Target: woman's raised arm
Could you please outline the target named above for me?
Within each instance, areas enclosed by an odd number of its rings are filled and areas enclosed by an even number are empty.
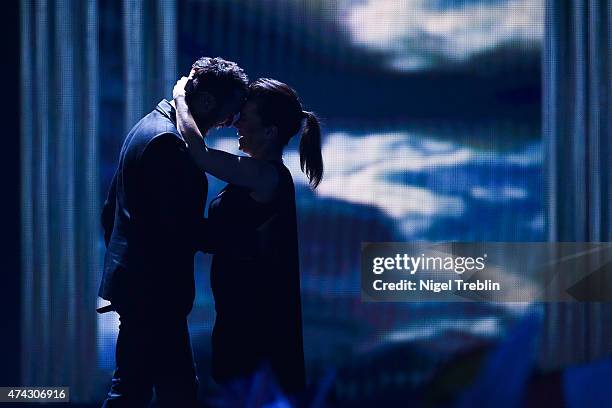
[[[182,77],[176,84],[173,91],[176,112],[177,128],[187,144],[189,153],[196,164],[200,169],[228,183],[246,187],[255,192],[266,194],[272,193],[278,184],[278,175],[275,167],[267,162],[249,157],[240,156],[209,148],[205,143],[204,139],[185,101],[185,86],[190,78]]]

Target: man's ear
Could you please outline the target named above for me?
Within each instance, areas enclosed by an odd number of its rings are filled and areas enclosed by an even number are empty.
[[[216,98],[211,93],[207,92],[202,92],[197,95],[198,103],[198,107],[201,112],[207,114],[211,112],[214,108],[216,104]]]
[[[278,130],[277,126],[273,125],[269,125],[271,126],[266,127],[265,131],[266,135],[269,139],[276,139],[276,138],[278,134]]]

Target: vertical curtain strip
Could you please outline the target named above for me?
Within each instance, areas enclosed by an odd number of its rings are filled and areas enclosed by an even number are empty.
[[[609,144],[611,139],[610,128],[610,96],[612,92],[610,34],[612,8],[609,0],[571,0],[559,1],[547,0],[546,5],[545,40],[543,58],[543,131],[547,151],[546,170],[548,185],[548,235],[550,241],[567,242],[606,242],[610,240],[610,185]],[[566,304],[545,304],[546,321],[542,340],[541,365],[546,369],[554,369],[599,358],[612,352],[611,308],[608,304],[596,303]]]
[[[34,176],[33,195],[34,206],[33,216],[34,234],[33,238],[34,254],[34,274],[31,288],[34,292],[30,298],[34,307],[32,318],[35,323],[34,331],[31,335],[36,336],[32,346],[41,351],[38,361],[38,367],[31,358],[27,368],[32,374],[31,379],[38,382],[50,376],[50,347],[49,278],[50,272],[49,207],[48,176],[49,164],[49,145],[50,129],[49,122],[48,89],[50,79],[48,61],[48,55],[50,31],[48,27],[49,19],[46,0],[38,0],[35,4],[36,17],[35,38],[34,42],[35,58],[34,70],[33,75],[35,91],[35,111],[33,141],[33,165],[31,170]]]
[[[50,204],[51,212],[49,219],[51,234],[51,254],[55,268],[50,282],[52,295],[50,301],[52,322],[58,322],[64,319],[73,323],[64,326],[53,324],[50,348],[52,377],[64,380],[71,384],[75,383],[77,356],[71,356],[73,348],[76,344],[74,314],[76,299],[76,287],[75,283],[76,267],[75,259],[78,255],[76,251],[75,210],[75,164],[75,133],[78,126],[75,108],[76,98],[74,86],[76,81],[80,81],[74,68],[76,51],[73,42],[75,31],[71,21],[71,9],[76,6],[69,0],[60,0],[56,2],[54,32],[56,69],[54,81],[56,85],[54,113],[50,112],[54,125],[52,165],[49,169],[51,178],[50,185],[54,193]]]
[[[124,129],[126,133],[164,97],[171,98],[173,86],[177,79],[177,31],[176,0],[157,0],[153,2],[146,2],[142,0],[123,0],[124,69],[125,85],[125,120]],[[184,67],[183,71],[187,72],[188,67]]]
[[[32,291],[34,279],[34,252],[33,193],[34,177],[32,169],[33,159],[33,147],[35,98],[33,82],[31,78],[35,56],[32,55],[33,29],[34,23],[32,13],[33,1],[23,0],[20,5],[21,21],[21,43],[20,50],[21,82],[20,86],[21,92],[21,138],[20,142],[21,150],[20,170],[21,176],[21,265],[22,269],[21,294],[22,303],[21,332],[22,346],[25,351],[33,348],[32,334],[35,326],[34,318],[34,306],[32,302]],[[23,352],[21,356],[21,370],[24,379],[29,378],[32,374],[28,353]]]
[[[100,199],[99,154],[99,140],[98,136],[99,122],[99,75],[98,0],[89,0],[82,5],[85,24],[81,28],[81,35],[84,40],[81,57],[84,63],[83,77],[88,89],[82,97],[79,115],[83,118],[79,137],[81,145],[78,151],[80,159],[79,166],[80,172],[76,175],[81,177],[79,193],[80,199],[76,229],[80,234],[77,243],[79,273],[75,276],[77,288],[88,288],[88,290],[77,292],[75,315],[79,336],[92,341],[79,341],[76,349],[81,359],[78,363],[79,385],[85,400],[97,400],[94,378],[94,371],[97,377],[97,316],[90,313],[95,309],[97,302],[96,295],[101,269],[101,255],[102,243],[99,223],[101,207]]]
[[[22,106],[21,115],[22,255],[22,385],[27,386],[65,385],[71,387],[71,402],[91,401],[96,364],[96,318],[95,309],[96,283],[100,268],[100,240],[99,219],[97,118],[98,112],[98,80],[97,1],[35,0],[21,2],[22,37],[21,42]]]
[[[160,100],[162,95],[166,95],[169,99],[172,95],[172,90],[175,83],[178,78],[177,61],[177,9],[176,0],[158,0],[157,6],[158,10],[159,39],[161,60],[159,65],[160,71],[160,82],[161,88],[159,93],[154,97]],[[181,67],[183,73],[186,74],[189,67]]]
[[[144,82],[145,84],[144,49],[145,45],[143,35],[144,26],[143,21],[144,5],[143,0],[123,0],[124,26],[124,61],[125,83],[125,94],[126,98],[125,103],[125,132],[127,133],[137,122],[144,115]]]

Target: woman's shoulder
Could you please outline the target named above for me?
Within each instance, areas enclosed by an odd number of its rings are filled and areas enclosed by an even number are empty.
[[[273,206],[283,201],[289,196],[293,194],[293,182],[291,174],[284,164],[280,161],[272,160],[267,160],[266,162],[270,167],[274,169],[274,176],[275,180],[274,184],[274,188],[260,192],[254,191],[250,192],[250,197],[256,202],[262,205],[269,206]]]
[[[290,171],[282,161],[273,161],[272,164],[276,168],[277,172],[277,184],[275,190],[275,196],[281,195],[294,194],[294,186],[293,177]]]
[[[269,161],[275,167],[277,171],[278,181],[278,186],[282,186],[282,184],[289,184],[293,187],[293,178],[290,171],[282,161]]]

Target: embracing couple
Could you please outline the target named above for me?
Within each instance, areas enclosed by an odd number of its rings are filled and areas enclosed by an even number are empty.
[[[282,160],[283,149],[294,136],[300,137],[300,163],[313,188],[320,182],[323,170],[319,124],[315,114],[303,110],[297,95],[287,84],[271,79],[259,79],[249,83],[245,72],[235,63],[219,58],[201,58],[193,64],[188,78],[182,77],[175,86],[172,101],[163,100],[131,129],[124,142],[102,215],[106,246],[103,277],[98,295],[112,303],[99,312],[114,310],[121,316],[116,349],[116,368],[104,407],[147,407],[154,393],[160,406],[185,407],[197,406],[197,379],[187,322],[195,296],[193,257],[197,250],[213,254],[211,280],[216,316],[212,337],[212,371],[214,380],[225,390],[239,389],[260,370],[271,372],[285,395],[298,396],[305,388],[295,194],[292,176]],[[204,140],[210,129],[231,125],[237,128],[240,148],[248,157],[209,148]],[[208,218],[203,217],[208,186],[205,172],[229,183],[210,204]]]

